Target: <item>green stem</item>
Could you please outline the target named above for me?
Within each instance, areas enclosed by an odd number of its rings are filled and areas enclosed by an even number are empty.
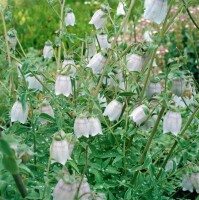
[[[162,173],[162,171],[165,167],[174,150],[178,143],[178,141],[175,141],[168,154],[162,165],[162,166],[158,173],[157,178],[158,179],[159,179]],[[183,128],[180,132],[180,133],[178,134],[182,136],[185,132],[191,123],[197,113],[198,113],[199,109],[198,107],[196,110],[195,108],[195,110],[190,117]]]

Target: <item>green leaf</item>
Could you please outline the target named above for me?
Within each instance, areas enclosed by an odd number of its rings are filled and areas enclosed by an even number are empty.
[[[7,170],[12,174],[17,174],[18,172],[18,168],[15,158],[12,156],[10,156],[4,155],[2,161],[5,168]]]
[[[41,113],[39,116],[40,118],[50,121],[52,123],[56,123],[55,119],[49,115],[45,113]]]

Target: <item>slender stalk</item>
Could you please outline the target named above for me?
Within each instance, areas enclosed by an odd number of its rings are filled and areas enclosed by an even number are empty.
[[[24,56],[25,58],[26,56],[26,54],[20,42],[16,33],[15,32],[15,36],[19,45],[22,52]]]
[[[60,24],[60,30],[58,31],[60,31],[59,35],[61,38],[63,26],[63,18],[64,10],[65,0],[63,0],[62,4],[61,5],[61,9]],[[59,71],[60,67],[61,55],[61,49],[62,45],[60,44],[58,48],[58,52],[57,63],[57,68]]]
[[[165,167],[174,150],[178,143],[178,141],[175,141],[168,154],[162,165],[162,166],[158,173],[157,178],[158,179],[160,178],[162,171]],[[199,108],[196,108],[195,110],[190,117],[183,128],[180,132],[180,133],[178,134],[182,136],[185,132],[189,126],[196,115],[198,113],[199,109]]]
[[[138,163],[138,165],[142,165],[144,163],[145,157],[148,151],[153,138],[154,137],[157,130],[157,128],[162,117],[166,108],[167,107],[163,106],[159,114],[154,126],[148,141],[145,147],[140,159]],[[139,172],[139,170],[137,170],[134,175],[131,181],[131,183],[134,183],[136,179]]]
[[[114,38],[114,39],[111,44],[111,46],[112,50],[115,45],[119,36],[127,21],[129,17],[132,10],[134,4],[134,0],[131,0],[131,2],[128,12],[126,16],[123,20],[122,25],[121,25],[119,30],[116,34]],[[106,61],[105,65],[103,69],[102,74],[98,83],[97,88],[96,86],[95,96],[97,96],[102,83],[106,72],[106,70],[108,66],[109,61],[111,60],[112,54],[109,54],[109,55]]]

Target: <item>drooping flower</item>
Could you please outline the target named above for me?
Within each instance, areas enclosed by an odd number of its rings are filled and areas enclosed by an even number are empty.
[[[76,184],[67,183],[62,179],[61,178],[55,187],[53,194],[53,200],[74,200],[77,189],[77,188]]]
[[[63,61],[62,65],[62,69],[63,69],[68,72],[69,72],[69,73],[73,78],[75,76],[76,70],[76,65],[74,61],[75,60],[69,59],[67,59]]]
[[[145,0],[145,3],[144,8],[145,6],[144,18],[157,23],[158,24],[159,24],[165,19],[167,12],[167,0]]]
[[[159,82],[156,83],[150,82],[146,91],[146,96],[147,94],[148,99],[152,99],[150,98],[155,95],[160,94],[162,90],[161,83]]]
[[[177,112],[168,111],[165,116],[163,122],[163,133],[165,133],[170,132],[176,136],[177,136],[181,129],[182,123],[182,121],[181,114]]]
[[[81,182],[83,183],[81,184],[78,196],[80,200],[86,200],[90,199],[91,195],[91,192],[90,187],[87,181],[83,181],[85,182]]]
[[[106,57],[101,54],[103,53],[99,53],[97,54],[92,58],[87,66],[87,67],[92,68],[92,70],[94,74],[101,73],[101,72],[105,65],[106,61]]]
[[[73,9],[67,8],[66,7],[65,14],[66,12],[64,21],[66,26],[74,26],[75,24],[75,16],[72,10]]]
[[[15,50],[17,44],[17,40],[16,35],[17,34],[16,30],[12,29],[8,31],[7,34],[7,38],[9,45],[10,48],[14,50]]]
[[[128,55],[127,60],[127,69],[130,71],[141,71],[145,63],[146,59],[145,57],[135,54],[130,54],[132,55]]]
[[[99,43],[101,48],[110,48],[111,46],[108,42],[108,35],[103,33],[99,34],[97,34],[98,41]]]
[[[37,75],[36,77],[28,75],[27,74],[26,78],[25,78],[28,84],[28,88],[30,89],[34,89],[42,91],[43,90],[43,86],[42,85],[37,79],[37,78],[42,82],[43,81],[43,77],[41,75]]]
[[[90,131],[89,122],[87,118],[85,117],[83,118],[76,118],[74,124],[74,133],[77,137],[78,138],[82,136],[84,136],[88,138],[89,136]]]
[[[55,84],[55,94],[58,95],[62,94],[67,97],[71,94],[72,94],[72,87],[71,80],[69,76],[59,75],[58,74]]]
[[[96,11],[90,21],[89,24],[93,24],[94,25],[96,29],[103,28],[105,25],[107,20],[107,16],[105,12],[101,9],[100,9]]]
[[[49,103],[48,101],[43,101],[45,102],[41,102],[43,103],[39,105],[39,113],[43,113],[47,114],[52,117],[54,118],[54,113],[53,109]],[[43,119],[38,120],[43,124],[47,122],[49,120]]]
[[[142,123],[147,119],[147,114],[144,112],[148,111],[148,109],[144,104],[142,105],[141,105],[134,109],[130,115],[130,119],[134,121],[138,126]]]
[[[167,172],[168,171],[173,170],[174,164],[174,163],[177,164],[177,160],[176,157],[173,159],[168,161],[165,167],[165,171]]]
[[[118,7],[117,5],[117,10],[116,14],[117,16],[121,16],[121,15],[125,16],[126,13],[125,12],[124,8],[126,5],[126,3],[124,2],[119,2]]]
[[[192,173],[190,178],[191,180],[191,184],[192,182],[193,188],[197,191],[195,192],[199,193],[199,173]]]
[[[11,122],[15,122],[18,121],[23,124],[25,123],[28,117],[28,104],[26,103],[25,107],[23,110],[22,103],[18,101],[16,101],[13,106],[11,110],[11,115],[10,113],[11,118]]]
[[[69,150],[69,145],[67,140],[64,131],[60,130],[62,131],[57,132],[54,137],[53,141],[50,147],[50,154],[51,160],[52,158],[55,162],[62,163],[60,164],[65,165],[66,161],[71,159],[70,157]]]
[[[89,135],[94,136],[96,136],[98,134],[102,134],[102,129],[100,121],[97,117],[92,117],[88,119],[89,125]]]
[[[184,174],[183,176],[182,185],[182,190],[184,191],[188,191],[193,192],[193,187],[190,177]]]
[[[43,53],[44,59],[52,59],[54,52],[53,45],[52,47],[52,42],[48,40],[48,41],[45,42],[45,47],[44,45]]]
[[[186,86],[186,84],[184,78],[175,78],[177,79],[173,79],[172,82],[172,93],[173,93],[178,96],[180,96],[184,93]]]
[[[112,100],[107,106],[105,109],[104,113],[103,114],[104,116],[108,116],[109,120],[111,121],[118,120],[122,112],[123,106],[124,105],[120,102],[116,100]]]

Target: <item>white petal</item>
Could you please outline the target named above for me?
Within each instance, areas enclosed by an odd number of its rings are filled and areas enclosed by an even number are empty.
[[[94,117],[88,119],[89,123],[89,125],[90,133],[88,133],[92,136],[94,136],[98,134],[102,134],[102,129],[101,124],[98,118]]]
[[[88,138],[89,136],[89,131],[90,133],[89,127],[89,123],[87,118],[76,118],[74,124],[74,133],[77,137],[78,138],[82,136],[84,136]]]
[[[44,48],[43,53],[44,59],[51,59],[53,56],[54,51],[52,46],[49,46],[45,45]]]
[[[42,84],[33,76],[28,76],[27,75],[26,80],[28,84],[28,88],[30,89],[34,89],[42,91],[43,89]],[[42,83],[43,81],[43,77],[41,75],[37,75],[37,77]]]
[[[191,182],[190,177],[186,176],[188,175],[183,175],[182,186],[183,191],[188,191],[193,192],[193,187]]]
[[[123,2],[119,2],[117,9],[117,16],[124,15],[125,15],[125,10],[124,9],[125,3]]]
[[[137,55],[135,54],[131,54],[133,55],[128,55],[127,60],[127,69],[130,71],[141,71],[143,67],[145,62],[145,58],[142,56]]]
[[[90,20],[89,24],[93,24],[94,25],[96,29],[102,28],[104,27],[107,20],[107,17],[106,17],[104,12],[100,9],[96,11],[91,19],[91,22]]]
[[[65,18],[64,22],[65,20],[65,25],[68,26],[74,26],[75,24],[75,16],[73,12],[70,12],[66,14]]]

